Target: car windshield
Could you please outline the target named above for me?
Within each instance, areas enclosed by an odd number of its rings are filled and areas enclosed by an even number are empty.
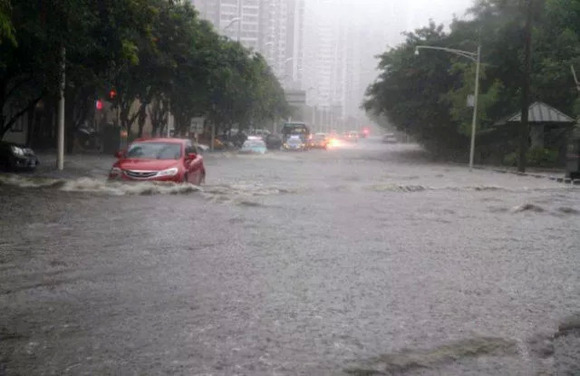
[[[135,143],[131,145],[126,154],[126,158],[137,159],[151,159],[166,160],[179,159],[181,156],[181,145],[177,143],[149,142],[143,142],[141,143]]]

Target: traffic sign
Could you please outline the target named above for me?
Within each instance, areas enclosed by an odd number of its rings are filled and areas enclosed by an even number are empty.
[[[301,105],[305,105],[306,103],[306,91],[300,90],[286,90],[285,93],[286,101],[287,101],[289,105],[295,105],[293,106]]]

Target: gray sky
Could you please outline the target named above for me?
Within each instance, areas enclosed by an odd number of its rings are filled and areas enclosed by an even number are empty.
[[[428,25],[430,18],[437,23],[449,24],[452,20],[454,14],[460,18],[464,17],[467,9],[473,5],[474,0],[318,0],[325,9],[329,6],[337,11],[342,10],[348,12],[349,17],[356,15],[360,24],[381,33],[387,37],[390,43],[394,44],[404,41],[400,34],[404,31],[411,31],[417,28]]]

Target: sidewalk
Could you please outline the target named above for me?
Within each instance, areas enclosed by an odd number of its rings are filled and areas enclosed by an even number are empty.
[[[56,153],[45,152],[45,153],[37,153],[40,163],[33,175],[40,177],[59,179],[71,179],[84,177],[99,178],[106,178],[111,167],[115,161],[115,157],[102,154],[73,154],[64,156],[64,171],[59,171],[56,166]]]
[[[522,176],[527,176],[531,177],[547,179],[555,181],[560,182],[577,185],[580,185],[580,179],[571,180],[571,179],[565,177],[566,174],[564,169],[557,169],[535,168],[527,168],[525,173],[521,173],[515,168],[492,166],[481,165],[477,165],[472,168],[476,169],[492,171],[499,173],[507,173]]]

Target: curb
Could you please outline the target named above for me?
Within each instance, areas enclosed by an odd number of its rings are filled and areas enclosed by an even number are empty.
[[[580,179],[574,179],[549,175],[540,174],[536,173],[528,173],[495,168],[490,168],[482,166],[474,166],[473,168],[475,169],[492,171],[498,173],[509,174],[521,176],[532,177],[540,179],[549,179],[549,180],[572,185],[576,185],[580,186]]]

